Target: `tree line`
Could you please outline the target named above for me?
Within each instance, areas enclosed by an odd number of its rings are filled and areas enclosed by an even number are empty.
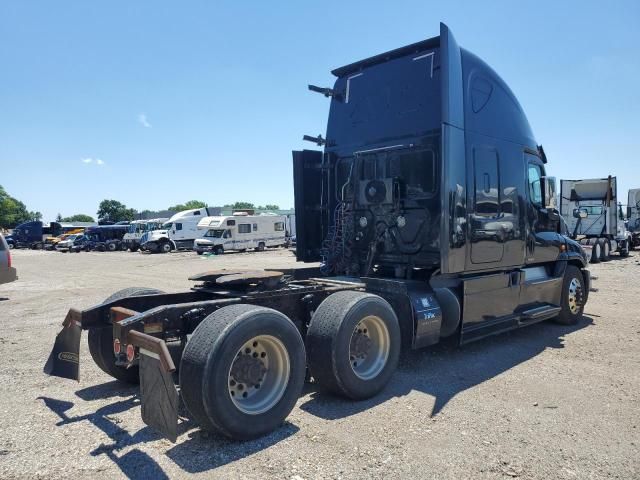
[[[9,229],[21,223],[42,220],[42,213],[35,211],[29,211],[24,203],[11,196],[0,185],[0,228]],[[99,221],[106,221],[117,222],[134,220],[139,213],[136,209],[128,207],[124,204],[114,199],[105,199],[98,205],[97,217]],[[244,201],[238,201],[231,204],[225,204],[222,208],[237,209],[272,210],[280,210],[279,206],[275,204],[267,204],[263,206]],[[207,203],[199,200],[190,200],[184,203],[170,206],[166,210],[177,212],[184,210],[209,207]],[[94,218],[90,215],[80,213],[69,216],[62,216],[59,212],[55,221],[62,222],[95,222]]]

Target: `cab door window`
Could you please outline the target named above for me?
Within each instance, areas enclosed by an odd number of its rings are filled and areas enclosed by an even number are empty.
[[[528,163],[528,168],[529,197],[532,203],[538,206],[542,206],[543,202],[541,179],[543,175],[541,166],[537,164],[533,163]]]

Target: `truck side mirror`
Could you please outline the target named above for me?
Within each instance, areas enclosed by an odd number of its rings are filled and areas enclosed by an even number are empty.
[[[574,208],[573,214],[574,218],[586,219],[588,216],[588,211],[587,213],[586,209],[576,208],[575,210]]]
[[[550,209],[557,209],[556,192],[556,178],[552,177],[543,176],[541,179],[543,188],[544,196],[544,202],[545,208]]]

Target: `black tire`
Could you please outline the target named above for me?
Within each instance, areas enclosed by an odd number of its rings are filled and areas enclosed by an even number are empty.
[[[378,296],[361,292],[345,291],[332,294],[323,301],[313,315],[307,334],[306,341],[309,368],[312,376],[320,386],[334,393],[353,399],[366,399],[378,393],[388,382],[397,367],[401,346],[401,336],[397,316],[388,302]],[[359,322],[369,316],[374,316],[382,320],[387,330],[389,338],[388,354],[383,369],[372,378],[364,379],[357,375],[352,365],[351,348],[352,337]]]
[[[630,238],[626,238],[628,239],[625,242],[625,247],[620,249],[620,256],[621,258],[625,258],[629,256],[630,250],[632,243]]]
[[[169,242],[164,242],[160,244],[158,248],[159,253],[170,253],[172,249],[171,243]]]
[[[111,242],[107,244],[107,250],[111,252],[113,252],[117,250],[117,245],[115,242]]]
[[[610,260],[611,248],[611,244],[609,240],[605,238],[603,238],[599,240],[601,243],[601,258],[600,258],[602,262],[606,262]]]
[[[135,252],[139,250],[139,247],[137,246],[132,246],[128,248],[130,252]]]
[[[244,440],[259,437],[276,429],[290,413],[302,391],[305,375],[305,354],[304,343],[296,327],[285,315],[272,309],[250,305],[230,305],[214,312],[198,325],[184,351],[180,365],[180,382],[182,399],[192,416],[204,429],[217,431],[233,439]],[[238,353],[245,343],[260,335],[267,335],[277,338],[286,348],[290,362],[289,376],[284,391],[275,404],[266,411],[255,414],[244,413],[233,401],[230,392],[230,371]]]
[[[202,251],[196,251],[197,255],[201,255],[205,252]]]
[[[259,252],[261,252],[265,250],[265,246],[264,242],[260,242],[255,250]]]
[[[216,255],[220,255],[224,254],[224,248],[222,245],[218,245],[214,247],[213,252]]]
[[[592,246],[592,249],[590,261],[593,264],[600,263],[601,259],[602,244],[601,243],[599,239],[598,238]]]
[[[88,333],[88,343],[90,353],[97,366],[106,373],[118,380],[128,383],[139,383],[139,370],[138,366],[127,368],[116,365],[113,350],[113,327],[110,325],[99,328],[90,329]],[[155,289],[140,287],[131,287],[116,292],[105,300],[103,304],[132,296],[156,294],[164,292]]]
[[[562,287],[561,306],[561,311],[558,316],[554,319],[557,323],[565,325],[574,325],[579,321],[583,314],[586,295],[584,278],[579,268],[569,264],[566,268]],[[575,302],[576,307],[572,309],[572,303],[570,300],[570,286],[574,280],[580,285],[576,293]]]

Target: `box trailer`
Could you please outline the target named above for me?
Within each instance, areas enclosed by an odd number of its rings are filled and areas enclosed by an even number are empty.
[[[115,379],[140,383],[142,419],[171,439],[176,440],[179,401],[198,425],[236,439],[256,438],[280,426],[301,394],[307,370],[318,386],[352,400],[367,399],[384,388],[396,368],[401,350],[422,348],[450,338],[461,344],[548,319],[573,325],[581,318],[591,284],[586,255],[580,244],[560,233],[560,217],[554,206],[556,182],[545,174],[546,155],[536,142],[524,112],[506,83],[481,59],[458,46],[450,30],[441,23],[439,36],[333,70],[336,80],[332,88],[309,87],[330,99],[326,138],[309,136],[324,149],[293,152],[293,162],[298,260],[314,263],[298,270],[214,270],[191,277],[193,289],[169,294],[147,288],[124,289],[91,308],[69,310],[45,368],[46,373],[78,380],[81,330],[88,330],[89,349],[96,364]]]

